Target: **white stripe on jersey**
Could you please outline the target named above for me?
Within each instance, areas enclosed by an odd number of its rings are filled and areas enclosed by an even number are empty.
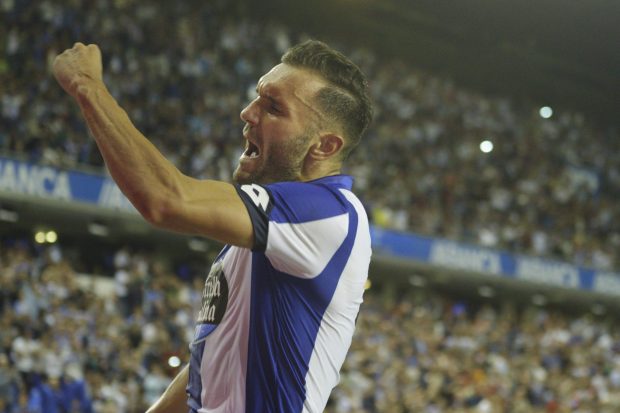
[[[343,363],[351,343],[355,325],[355,320],[361,304],[371,253],[371,243],[367,218],[365,211],[361,203],[353,193],[347,190],[339,189],[354,207],[358,216],[357,232],[352,252],[341,276],[331,301],[325,312],[320,325],[306,377],[306,396],[302,413],[319,413],[323,411],[331,391],[339,383],[339,371]],[[363,260],[350,259],[363,257]]]
[[[224,317],[217,328],[205,338],[205,345],[200,370],[203,385],[201,395],[202,407],[198,413],[221,413],[244,412],[246,408],[246,386],[247,354],[250,318],[251,267],[252,262],[250,250],[234,247],[227,251],[224,263],[224,272],[228,274],[235,272],[240,276],[228,278],[229,288],[228,307]]]
[[[269,222],[269,234],[267,246],[265,253],[271,263],[277,270],[302,278],[313,278],[321,273],[347,235],[349,223],[349,214],[347,213],[328,218],[301,223],[277,223],[273,221]]]

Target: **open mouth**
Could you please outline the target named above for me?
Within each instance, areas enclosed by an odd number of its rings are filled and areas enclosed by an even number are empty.
[[[260,153],[259,147],[249,141],[247,141],[248,145],[243,155],[249,158],[255,158],[259,157]]]

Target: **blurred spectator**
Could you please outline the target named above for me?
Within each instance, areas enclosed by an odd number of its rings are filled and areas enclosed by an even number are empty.
[[[164,374],[163,367],[159,364],[155,363],[144,379],[143,387],[144,389],[144,403],[149,406],[155,403],[163,393],[169,384],[170,382],[170,378]]]
[[[325,412],[453,412],[457,413],[574,412],[611,413],[620,410],[620,330],[615,318],[607,319],[586,314],[571,315],[545,307],[522,306],[507,300],[499,304],[461,300],[422,290],[399,289],[399,296],[370,289],[366,294],[352,345],[342,370],[340,383],[333,392]],[[113,289],[115,267],[105,277],[91,278],[92,282],[109,284],[113,294],[105,295],[107,290],[79,283],[97,294],[92,295],[78,287],[72,261],[65,261],[61,267],[71,296],[89,298],[58,300],[51,285],[57,275],[37,278],[37,274],[49,274],[56,264],[43,258],[49,253],[28,248],[2,245],[0,249],[0,279],[5,279],[15,267],[29,269],[19,285],[13,283],[6,285],[10,292],[35,283],[41,285],[42,299],[50,303],[45,317],[17,313],[11,309],[20,296],[12,293],[0,315],[0,333],[10,332],[0,356],[0,412],[142,412],[161,394],[178,370],[167,365],[169,357],[175,354],[187,363],[187,344],[191,339],[196,308],[191,304],[203,280],[183,282],[154,256],[121,248],[129,263],[138,261],[145,266],[145,288],[159,297],[155,306],[134,306],[127,315]]]
[[[507,99],[486,97],[398,62],[381,59],[371,51],[351,48],[347,51],[368,74],[377,108],[377,117],[361,147],[352,154],[347,172],[356,175],[356,186],[377,225],[525,253],[554,257],[603,270],[617,269],[620,246],[620,170],[618,129],[592,126],[579,114],[557,111],[551,119],[541,119],[536,108],[517,105]],[[235,2],[220,1],[200,2],[147,2],[103,0],[93,4],[80,0],[60,2],[4,1],[0,13],[0,84],[7,86],[0,90],[0,151],[60,167],[102,167],[103,162],[76,109],[51,78],[48,68],[54,56],[77,40],[98,42],[103,50],[106,82],[135,123],[172,162],[185,172],[199,178],[229,179],[242,147],[241,124],[237,113],[252,96],[256,79],[274,64],[286,47],[296,41],[283,26],[251,20]],[[117,292],[131,302],[127,295],[128,271],[120,271]],[[493,141],[494,150],[483,154],[478,146],[483,139]]]
[[[9,360],[6,354],[0,352],[0,412],[4,413],[4,412],[9,411],[10,406],[17,405],[18,385],[20,382],[19,377],[16,370],[10,365]]]
[[[329,412],[399,412],[422,411],[475,412],[528,412],[535,411],[558,412],[614,412],[620,407],[620,389],[606,365],[617,365],[620,347],[620,331],[617,326],[588,316],[572,317],[543,308],[527,307],[519,310],[511,303],[504,303],[502,308],[457,301],[427,293],[420,292],[399,300],[379,301],[376,296],[368,295],[357,326],[356,338],[343,370],[341,383],[335,390]]]
[[[486,97],[366,50],[348,50],[369,76],[378,116],[364,141],[352,155],[348,167],[376,225],[560,259],[605,270],[618,269],[620,244],[620,143],[617,128],[596,127],[579,114],[557,111],[551,119],[542,119],[535,108],[518,105],[508,99]],[[104,164],[77,111],[48,74],[53,57],[77,40],[100,43],[104,54],[106,83],[136,124],[181,170],[198,178],[229,179],[242,145],[239,111],[253,95],[254,83],[295,39],[285,27],[252,21],[232,2],[221,0],[207,2],[69,1],[8,1],[0,2],[0,153],[61,167],[101,169]],[[620,332],[614,322],[531,307],[519,309],[509,302],[499,308],[457,301],[427,293],[400,299],[382,299],[367,293],[352,348],[326,412],[586,412],[608,413],[620,411]],[[181,280],[152,256],[120,247],[112,259],[113,296],[103,296],[99,289],[81,289],[76,282],[75,264],[58,248],[40,252],[23,243],[0,248],[0,413],[68,411],[85,412],[141,412],[176,372],[165,367],[169,355],[186,356],[203,280]],[[492,153],[482,153],[478,145],[486,138],[495,144]]]
[[[84,283],[86,291],[79,287],[73,263],[63,258],[62,250],[57,244],[45,250],[35,249],[22,243],[17,246],[5,245],[0,246],[0,277],[3,287],[3,304],[0,314],[1,349],[0,356],[0,411],[49,412],[136,412],[145,410],[154,393],[163,391],[175,373],[174,369],[164,370],[169,354],[179,354],[182,358],[186,353],[187,341],[193,329],[194,314],[178,315],[187,311],[180,300],[175,300],[176,295],[188,288],[159,261],[140,254],[120,249],[115,256],[126,255],[132,271],[142,273],[144,289],[162,298],[156,309],[145,315],[142,305],[121,306],[122,297],[105,295],[110,288],[100,288]],[[37,295],[32,304],[25,305],[24,290]],[[157,320],[162,314],[172,314],[170,321]],[[25,307],[29,311],[16,311],[20,306]]]

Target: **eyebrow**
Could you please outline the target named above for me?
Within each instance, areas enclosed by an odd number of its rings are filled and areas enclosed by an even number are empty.
[[[282,108],[286,108],[287,106],[285,102],[277,96],[277,92],[275,95],[272,92],[263,90],[263,94],[259,93],[259,89],[260,81],[256,86],[255,90],[258,96],[268,99],[270,102],[278,105],[282,107]]]
[[[262,96],[259,92],[259,89],[262,83],[262,77],[257,83],[255,90],[258,96],[268,99],[271,102],[276,104],[283,109],[288,109],[288,106],[285,101],[274,95],[268,91],[265,92],[264,89]],[[298,95],[295,90],[292,95],[307,108],[317,116],[321,121],[325,120],[326,116],[322,112],[312,105],[307,102]]]

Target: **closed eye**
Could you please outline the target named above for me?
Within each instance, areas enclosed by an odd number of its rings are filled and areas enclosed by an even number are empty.
[[[263,106],[268,113],[275,115],[283,115],[284,111],[280,103],[274,98],[268,95],[262,95],[258,97],[262,102]]]
[[[280,104],[274,99],[270,97],[266,96],[267,97],[263,97],[259,98],[264,102],[262,102],[262,106],[267,113],[274,115],[282,115],[284,112]]]
[[[282,112],[278,106],[274,104],[270,104],[272,105],[269,105],[268,110],[270,113],[278,115],[282,113]]]

